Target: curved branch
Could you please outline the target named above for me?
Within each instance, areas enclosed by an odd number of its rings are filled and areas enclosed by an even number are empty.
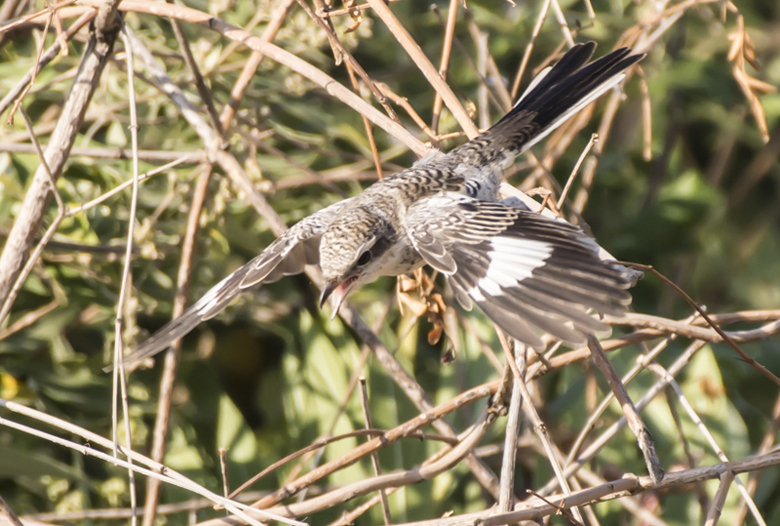
[[[118,8],[123,11],[143,13],[172,18],[195,24],[217,32],[230,39],[239,42],[273,60],[288,67],[321,87],[329,94],[343,102],[365,117],[420,156],[426,154],[429,148],[402,126],[383,114],[350,90],[316,67],[283,49],[222,20],[197,10],[179,5],[165,4],[144,0],[124,0]],[[78,0],[78,5],[97,7],[103,4],[103,0]]]

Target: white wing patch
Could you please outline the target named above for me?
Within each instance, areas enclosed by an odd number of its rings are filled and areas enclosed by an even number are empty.
[[[491,241],[491,245],[493,249],[490,254],[492,259],[495,257],[498,262],[507,262],[511,264],[527,266],[533,269],[542,265],[547,258],[551,255],[553,248],[550,244],[542,241],[506,236],[496,236]]]
[[[534,270],[543,266],[554,250],[551,244],[541,241],[505,236],[496,236],[490,242],[492,250],[487,253],[489,260],[486,275],[478,281],[477,286],[468,291],[475,301],[484,301],[483,291],[491,296],[499,296],[503,294],[503,289],[517,286],[519,282],[531,277]]]

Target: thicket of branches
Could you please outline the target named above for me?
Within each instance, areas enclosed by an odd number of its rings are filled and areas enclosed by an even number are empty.
[[[0,230],[5,241],[0,261],[0,520],[28,525],[130,521],[223,525],[285,517],[311,524],[511,524],[525,521],[598,524],[777,524],[780,519],[779,453],[774,446],[780,422],[780,344],[780,191],[780,95],[780,7],[775,0],[590,1],[453,1],[432,5],[411,0],[190,2],[187,6],[141,0],[71,0],[54,4],[7,0],[0,7]],[[548,210],[579,224],[619,259],[653,266],[693,299],[648,270],[634,290],[633,313],[606,321],[615,327],[611,338],[574,350],[551,342],[544,356],[512,346],[480,313],[459,310],[443,280],[429,272],[369,285],[349,299],[352,307],[334,320],[316,307],[320,277],[314,268],[245,296],[224,314],[202,325],[148,368],[113,376],[101,371],[115,356],[144,339],[232,270],[258,253],[291,223],[410,164],[432,146],[447,150],[495,122],[539,70],[576,42],[598,41],[597,55],[626,44],[648,54],[622,86],[582,112],[510,169],[506,193],[528,192]],[[656,460],[667,474],[648,477],[648,462]]]

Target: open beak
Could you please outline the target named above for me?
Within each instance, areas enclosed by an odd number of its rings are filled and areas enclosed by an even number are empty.
[[[320,301],[320,308],[322,308],[329,297],[332,297],[332,304],[333,308],[331,316],[331,319],[335,318],[342,304],[349,293],[354,283],[358,280],[358,276],[352,276],[342,281],[335,280],[335,281],[328,282],[322,290]]]

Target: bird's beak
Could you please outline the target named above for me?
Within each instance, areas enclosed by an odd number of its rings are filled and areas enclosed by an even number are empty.
[[[329,297],[332,297],[332,304],[333,308],[331,316],[331,319],[335,318],[343,302],[354,284],[358,280],[358,276],[352,276],[342,281],[340,280],[335,280],[328,282],[322,290],[320,301],[320,308],[322,308]]]
[[[321,291],[321,295],[319,303],[319,307],[322,308],[327,300],[335,290],[339,283],[340,282],[332,281],[327,283],[326,284]]]

